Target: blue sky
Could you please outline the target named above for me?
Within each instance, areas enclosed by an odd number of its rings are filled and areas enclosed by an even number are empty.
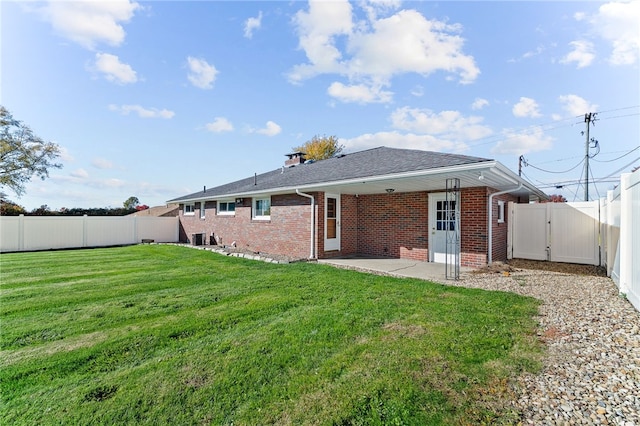
[[[62,169],[52,170],[47,180],[33,179],[23,197],[8,196],[30,210],[45,203],[54,210],[63,207],[118,207],[130,196],[137,196],[142,204],[159,205],[175,197],[281,167],[288,151],[317,135],[336,135],[348,152],[381,146],[451,152],[496,159],[517,172],[519,155],[525,156],[524,176],[549,194],[560,193],[570,200],[582,200],[585,146],[584,113],[598,113],[589,134],[599,142],[599,152],[590,162],[595,185],[590,186],[591,199],[605,195],[620,174],[640,165],[640,2],[531,2],[447,1],[403,2],[392,0],[365,1],[246,1],[142,2],[122,1],[0,2],[2,45],[0,103],[45,139],[58,143],[63,148]]]

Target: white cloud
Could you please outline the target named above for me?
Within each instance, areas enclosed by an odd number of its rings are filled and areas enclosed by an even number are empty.
[[[519,155],[551,149],[553,144],[554,138],[545,134],[541,128],[537,127],[523,131],[515,131],[511,129],[504,129],[502,132],[504,139],[500,141],[492,148],[491,152],[495,154],[510,154]]]
[[[609,59],[610,63],[614,65],[628,65],[635,64],[638,60],[640,56],[640,2],[636,1],[629,2],[611,2],[601,5],[597,14],[592,17],[591,22],[593,29],[597,33],[604,39],[610,42],[613,49]]]
[[[594,104],[590,104],[588,101],[581,97],[573,94],[568,95],[563,95],[558,97],[559,101],[562,105],[563,110],[570,114],[572,116],[579,116],[583,115],[587,113],[597,111],[598,105]]]
[[[217,133],[228,131],[233,131],[234,127],[230,121],[223,117],[215,117],[213,122],[205,124],[207,130],[212,132]]]
[[[461,143],[486,137],[493,133],[489,127],[481,124],[484,118],[475,116],[465,117],[458,111],[443,111],[436,113],[427,109],[423,109],[405,107],[395,110],[391,115],[391,120],[394,128],[410,132],[422,133],[432,135],[440,135],[444,139]]]
[[[343,102],[347,103],[352,102],[364,104],[367,103],[383,103],[390,102],[392,97],[393,93],[388,91],[384,91],[379,87],[374,87],[362,84],[348,86],[338,82],[334,82],[329,87],[327,91],[329,95]]]
[[[299,38],[299,47],[305,51],[308,62],[294,66],[289,74],[289,80],[294,84],[321,74],[335,74],[347,77],[350,84],[342,87],[355,87],[366,85],[377,88],[389,86],[393,76],[406,73],[417,73],[426,76],[438,71],[443,71],[458,77],[461,84],[472,83],[480,73],[472,56],[465,55],[462,50],[464,40],[459,34],[461,26],[440,21],[427,19],[415,10],[402,10],[386,18],[377,18],[377,13],[398,7],[398,2],[364,3],[369,20],[354,23],[352,5],[346,1],[315,1],[311,0],[308,11],[299,11],[293,19]],[[350,96],[337,99],[350,101]],[[381,102],[375,96],[371,102]],[[345,93],[338,89],[337,94]]]
[[[574,15],[574,19],[577,21],[581,21],[585,19],[586,17],[586,13],[582,12],[576,12]]]
[[[282,129],[279,125],[272,121],[267,121],[266,126],[265,128],[255,130],[255,133],[263,134],[269,136],[274,136],[280,133]]]
[[[87,178],[89,175],[87,171],[84,169],[80,168],[75,170],[70,173],[71,176],[76,178],[83,179]]]
[[[175,114],[174,112],[166,109],[149,108],[145,108],[139,105],[123,105],[119,106],[111,104],[108,108],[112,111],[117,111],[124,115],[128,115],[129,113],[133,112],[137,113],[139,117],[144,118],[154,118],[171,119]]]
[[[97,157],[99,158],[94,158],[91,163],[95,168],[102,169],[110,169],[114,168],[114,166],[112,162],[106,159]]]
[[[540,45],[534,50],[527,51],[518,58],[512,58],[506,61],[510,63],[515,63],[520,62],[525,59],[527,59],[541,54],[547,49],[542,45]]]
[[[64,146],[60,146],[60,159],[64,162],[74,162],[75,158],[71,155],[70,151],[65,147]]]
[[[189,71],[188,80],[196,87],[203,89],[212,89],[216,76],[218,72],[214,65],[209,64],[206,60],[189,56],[187,59]]]
[[[262,13],[261,10],[258,15],[258,17],[252,17],[248,18],[245,22],[244,31],[244,37],[251,39],[253,35],[254,30],[256,30],[261,28]]]
[[[125,32],[121,24],[129,22],[137,10],[142,8],[138,3],[127,0],[93,1],[81,1],[51,1],[39,10],[43,17],[51,23],[54,30],[63,36],[89,49],[94,49],[98,43],[105,43],[112,46],[118,46],[125,40]]]
[[[489,105],[489,101],[485,99],[481,98],[476,98],[472,104],[471,107],[473,110],[479,110]]]
[[[525,97],[521,97],[518,103],[513,106],[512,111],[514,116],[519,117],[523,117],[536,118],[541,116],[539,110],[539,106],[535,100],[530,98]]]
[[[570,42],[569,45],[573,47],[573,50],[560,60],[561,63],[568,63],[576,62],[578,68],[582,68],[588,66],[592,63],[595,58],[594,48],[593,43],[583,40],[579,40]]]
[[[448,151],[455,150],[462,151],[466,149],[466,145],[442,138],[439,138],[431,135],[408,133],[404,134],[396,131],[390,132],[380,132],[372,134],[365,134],[349,139],[340,139],[340,143],[344,145],[347,150],[356,151],[383,146],[398,148],[427,150],[432,151]]]
[[[415,96],[416,97],[422,97],[424,94],[424,89],[421,85],[417,85],[410,91],[411,95]]]
[[[354,138],[341,140],[348,150],[358,150],[372,148],[380,146],[438,151],[456,151],[461,152],[468,149],[467,142],[490,136],[493,132],[489,127],[482,124],[483,118],[475,116],[464,117],[459,111],[443,111],[436,113],[430,110],[406,107],[402,107],[395,110],[390,117],[394,131],[364,134]]]
[[[95,70],[96,70],[104,74],[105,78],[109,81],[121,84],[125,84],[134,83],[138,80],[136,72],[132,69],[130,65],[121,62],[117,56],[105,53],[96,53]]]

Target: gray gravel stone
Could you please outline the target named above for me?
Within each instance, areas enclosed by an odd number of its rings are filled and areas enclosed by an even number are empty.
[[[527,374],[518,378],[519,399],[512,404],[522,413],[522,423],[528,425],[578,424],[640,426],[640,313],[622,296],[610,278],[531,270],[522,270],[508,275],[490,273],[469,275],[455,285],[493,290],[502,290],[542,299],[539,317],[539,336],[546,343],[547,351],[542,370],[538,375]]]

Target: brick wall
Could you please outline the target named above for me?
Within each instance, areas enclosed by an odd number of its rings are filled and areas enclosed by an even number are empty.
[[[368,255],[429,261],[429,196],[427,192],[400,193],[367,195],[341,195],[341,249],[337,251],[324,251],[325,193],[313,193],[316,203],[316,217],[315,249],[318,259],[359,253]],[[238,247],[256,251],[305,258],[309,256],[310,246],[310,199],[294,194],[271,196],[271,219],[267,221],[256,221],[251,218],[251,198],[245,199],[243,204],[236,205],[235,215],[216,215],[217,202],[206,202],[205,207],[205,219],[200,218],[200,203],[195,203],[195,214],[186,216],[180,206],[181,238],[191,238],[192,233],[205,233],[207,245],[211,233],[222,239],[221,244],[228,245],[235,241]],[[461,262],[463,266],[481,267],[487,264],[487,202],[490,191],[487,187],[465,189],[461,190]],[[507,195],[494,197],[493,216],[493,261],[506,260],[508,213],[506,207],[508,201],[518,201],[514,197]],[[505,201],[505,223],[498,223],[498,200]]]
[[[426,192],[408,193],[379,194],[371,195],[360,195],[357,199],[358,222],[357,227],[357,251],[362,254],[428,261],[428,197]]]
[[[271,206],[270,221],[253,220],[251,214],[252,198],[246,198],[242,204],[236,204],[235,215],[217,215],[217,201],[207,201],[205,205],[205,219],[200,219],[200,213],[201,203],[195,203],[195,211],[193,215],[185,215],[181,205],[180,220],[186,238],[191,239],[191,235],[195,233],[205,233],[207,245],[213,232],[222,245],[230,245],[235,241],[237,247],[257,252],[280,254],[296,257],[307,258],[310,252],[310,199],[294,194],[271,196]]]
[[[518,202],[518,198],[507,194],[494,196],[492,203],[492,224],[493,228],[492,241],[492,261],[507,261],[507,234],[509,217],[508,210],[508,205],[509,201]],[[498,220],[498,201],[504,201],[504,222],[499,224]],[[498,192],[493,190],[489,193]]]
[[[488,236],[487,229],[487,202],[488,198],[486,187],[461,189],[461,218],[460,222],[461,234],[461,263],[464,266],[479,267],[487,265],[487,253],[488,247],[487,240]]]

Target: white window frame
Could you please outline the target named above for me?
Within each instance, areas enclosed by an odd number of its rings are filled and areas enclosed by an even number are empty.
[[[205,214],[206,216],[205,209],[205,201],[202,201],[200,204],[200,219],[205,219]]]
[[[236,205],[235,204],[235,200],[230,199],[228,200],[218,200],[217,203],[217,207],[216,212],[217,210],[217,215],[228,215],[230,216],[235,215],[235,209]],[[227,205],[227,209],[229,203],[233,203],[234,207],[234,210],[232,211],[225,210],[221,210],[221,204],[224,204],[223,203]]]
[[[497,223],[504,223],[505,221],[505,202],[501,200],[498,200],[498,204],[497,213],[498,217],[497,219]]]
[[[194,216],[195,214],[195,204],[193,203],[189,203],[191,204],[184,204],[183,213],[186,216]]]
[[[265,197],[261,198],[254,198],[252,204],[252,219],[255,220],[270,220],[271,218],[271,197]],[[268,201],[269,205],[269,214],[267,215],[260,215],[256,214],[257,208],[257,204],[261,201]]]

